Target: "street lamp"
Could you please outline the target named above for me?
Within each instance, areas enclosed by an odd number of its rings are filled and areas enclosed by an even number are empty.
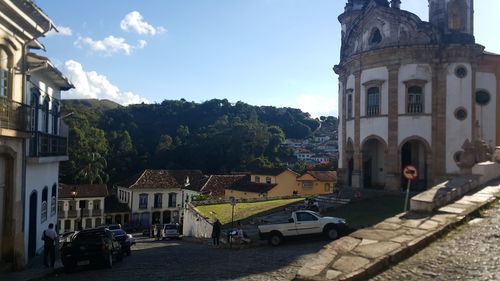
[[[77,217],[77,222],[79,219],[79,225],[78,230],[82,230],[83,228],[83,210],[82,212],[83,206],[82,208],[84,202],[80,201],[79,202],[80,214],[80,218]],[[74,188],[73,186],[71,193],[72,199],[75,200],[76,196],[77,198],[78,193],[75,186]]]

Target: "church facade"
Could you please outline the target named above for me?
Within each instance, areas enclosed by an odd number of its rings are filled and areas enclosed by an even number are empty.
[[[397,190],[407,184],[400,174],[405,165],[414,165],[420,173],[412,188],[424,189],[470,169],[470,163],[478,160],[471,151],[480,147],[486,149],[500,145],[500,115],[497,109],[500,105],[500,56],[485,51],[484,46],[475,43],[473,0],[429,0],[429,22],[422,21],[417,15],[400,9],[401,0],[349,0],[339,18],[342,30],[342,44],[339,64],[333,68],[339,77],[339,178],[345,186]]]

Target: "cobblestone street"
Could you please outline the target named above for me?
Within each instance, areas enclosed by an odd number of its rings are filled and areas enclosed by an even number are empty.
[[[402,262],[381,274],[371,279],[371,281],[400,280],[472,280],[476,281],[483,280],[500,280],[500,205],[497,201],[492,208],[482,212],[482,218],[475,219],[432,244],[417,254]]]
[[[305,262],[308,256],[317,252],[329,242],[320,238],[310,238],[301,240],[291,241],[279,247],[264,246],[255,248],[243,249],[236,249],[216,248],[206,245],[177,241],[163,241],[139,240],[131,256],[124,258],[123,262],[115,263],[111,269],[97,268],[84,268],[71,273],[62,273],[45,280],[69,280],[73,281],[106,280],[236,280],[292,280],[297,271]]]

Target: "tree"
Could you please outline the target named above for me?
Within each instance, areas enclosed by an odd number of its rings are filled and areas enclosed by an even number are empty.
[[[174,147],[173,144],[173,139],[167,134],[163,134],[165,135],[161,135],[157,145],[156,148],[156,152],[165,152],[170,150]]]
[[[103,156],[96,152],[90,152],[81,159],[82,163],[82,169],[77,173],[76,177],[77,181],[81,184],[92,184],[96,183],[103,184],[107,183],[108,179],[108,175],[104,172],[107,166],[107,162]]]

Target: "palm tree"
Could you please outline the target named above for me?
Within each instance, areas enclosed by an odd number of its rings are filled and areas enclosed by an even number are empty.
[[[81,170],[77,173],[76,178],[80,183],[84,183],[91,184],[98,183],[100,184],[107,183],[108,179],[108,175],[106,174],[105,170],[107,166],[107,162],[104,157],[100,154],[96,152],[91,152],[86,155],[82,160]]]

